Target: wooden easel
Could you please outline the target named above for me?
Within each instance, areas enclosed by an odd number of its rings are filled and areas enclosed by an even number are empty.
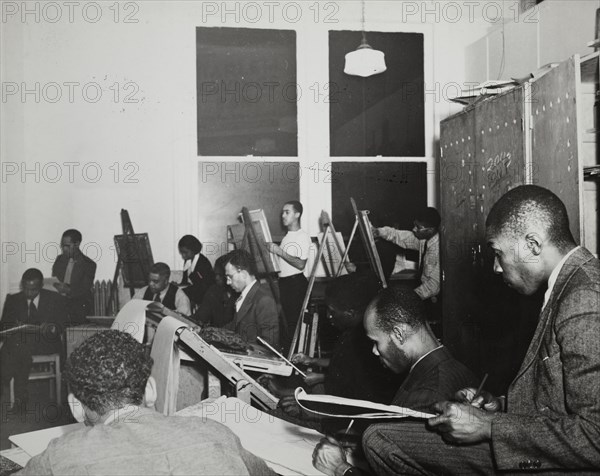
[[[129,280],[124,279],[124,285],[129,288],[131,297],[134,296],[136,287],[144,287],[147,283],[148,275],[153,262],[152,254],[147,234],[135,234],[129,214],[127,210],[121,209],[121,218],[123,234],[114,236],[118,257],[108,303],[106,308],[110,308],[111,303],[115,302],[114,308],[118,311],[119,307],[118,302],[118,277],[123,269],[124,275],[130,278]],[[121,237],[125,237],[123,250],[118,247],[117,241]],[[136,270],[140,271],[140,275],[144,278],[137,281],[132,279],[135,275]],[[145,250],[142,252],[140,245],[141,239],[145,244]]]
[[[331,232],[335,243],[338,250],[339,254],[344,256],[334,276],[338,277],[343,267],[347,265],[347,249],[344,254],[343,248],[337,237],[335,229],[331,220],[327,212],[321,211],[321,222],[324,229],[322,240],[318,248],[317,256],[314,262],[309,279],[308,285],[296,326],[292,342],[288,354],[288,358],[292,357],[298,345],[297,351],[303,352],[307,350],[310,356],[313,357],[316,348],[318,323],[318,313],[314,311],[309,323],[305,322],[305,315],[308,311],[308,306],[316,277],[317,270],[319,263],[323,256],[324,250],[328,245],[328,236]],[[306,331],[310,328],[310,332]]]
[[[355,200],[351,197],[350,199],[356,219],[353,231],[353,234],[357,226],[360,231],[362,240],[366,250],[371,267],[376,276],[380,282],[383,288],[387,288],[387,283],[375,243],[372,231],[372,226],[368,217],[369,211],[367,210],[358,210]],[[349,243],[348,250],[350,247]]]
[[[244,227],[244,232],[243,237],[239,245],[240,249],[246,249],[257,263],[257,277],[264,277],[267,281],[277,306],[279,317],[279,324],[284,333],[287,333],[287,323],[284,317],[280,300],[279,290],[274,278],[277,273],[274,268],[266,249],[264,238],[261,240],[255,228],[255,224],[252,219],[249,211],[247,207],[242,207],[242,215]],[[228,240],[234,244],[232,227],[228,227]],[[261,270],[258,265],[260,262],[263,265]]]

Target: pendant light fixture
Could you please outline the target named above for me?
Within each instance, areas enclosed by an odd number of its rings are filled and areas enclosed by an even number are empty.
[[[385,56],[383,52],[373,49],[367,42],[365,28],[365,0],[361,0],[362,12],[362,39],[361,43],[356,50],[345,55],[345,61],[344,74],[367,77],[382,73],[386,71]]]

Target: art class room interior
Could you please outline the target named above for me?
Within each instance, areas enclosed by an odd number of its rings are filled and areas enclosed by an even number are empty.
[[[598,243],[600,0],[397,0],[18,2],[1,1],[1,133],[0,408],[0,475],[14,474],[278,474],[283,475],[494,474],[506,471],[600,471],[600,279]]]

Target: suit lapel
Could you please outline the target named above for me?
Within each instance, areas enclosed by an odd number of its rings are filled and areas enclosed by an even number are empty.
[[[550,296],[546,304],[541,313],[537,327],[525,357],[518,373],[511,385],[513,385],[527,370],[533,363],[537,355],[547,328],[554,314],[553,310],[556,308],[556,304],[562,294],[565,287],[573,273],[580,268],[582,264],[589,260],[592,255],[583,248],[579,248],[567,259],[558,275]]]
[[[235,319],[235,323],[236,325],[245,318],[250,309],[252,305],[254,296],[258,290],[260,284],[257,279],[247,294],[244,299],[240,308],[238,312],[236,312]]]

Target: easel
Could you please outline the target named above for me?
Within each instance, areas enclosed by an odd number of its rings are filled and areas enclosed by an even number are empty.
[[[387,283],[375,243],[372,231],[372,226],[368,217],[369,211],[367,210],[358,210],[355,200],[351,197],[350,199],[356,219],[352,234],[351,241],[357,227],[359,228],[364,245],[368,256],[369,262],[373,271],[380,282],[383,288],[387,288]],[[348,250],[350,247],[349,243]]]
[[[242,207],[242,216],[244,224],[244,233],[241,241],[240,248],[248,251],[255,261],[257,265],[257,272],[258,277],[265,277],[268,283],[278,309],[280,327],[284,333],[287,333],[287,324],[282,312],[282,307],[280,301],[279,290],[275,282],[274,277],[277,273],[273,267],[273,265],[267,253],[264,240],[260,241],[249,211],[247,207]],[[233,238],[232,227],[228,227],[228,239]],[[262,270],[258,267],[258,263],[262,263]]]
[[[313,313],[312,323],[305,322],[305,315],[316,276],[317,266],[323,255],[324,248],[327,244],[328,233],[332,233],[338,250],[343,257],[335,274],[336,279],[340,274],[343,266],[347,266],[348,253],[358,227],[372,268],[383,288],[387,288],[387,283],[375,244],[368,215],[369,211],[365,210],[359,211],[353,198],[350,198],[355,217],[355,221],[346,250],[342,253],[342,246],[338,239],[334,226],[327,213],[322,211],[321,220],[325,230],[310,277],[306,295],[304,299],[301,312],[297,322],[295,331],[288,355],[290,359],[296,352],[296,346],[298,352],[308,351],[308,355],[313,357],[317,338],[318,318],[318,313]],[[311,330],[308,345],[306,341],[309,336],[306,330],[309,325]]]
[[[135,234],[129,214],[127,210],[121,209],[121,218],[123,234],[114,236],[115,244],[118,257],[108,303],[107,308],[109,308],[114,299],[115,304],[114,308],[118,311],[119,307],[118,302],[118,277],[123,269],[124,286],[129,288],[131,297],[134,296],[136,288],[145,286],[147,283],[148,275],[153,262],[152,254],[147,234]],[[140,276],[143,277],[136,281],[134,278],[136,270],[140,270]],[[143,253],[140,247],[140,242],[144,243],[146,248]],[[124,245],[121,249],[118,242],[122,240]]]
[[[276,408],[278,400],[243,370],[235,364],[227,359],[218,349],[204,341],[204,340],[189,328],[184,328],[179,334],[179,341],[186,345],[193,352],[204,360],[217,370],[219,374],[233,385],[236,396],[247,403],[255,403],[260,409],[267,410]]]
[[[312,317],[309,322],[305,322],[305,316],[316,277],[317,270],[319,263],[323,256],[324,250],[328,245],[328,235],[331,233],[339,253],[343,258],[334,276],[338,277],[343,267],[347,265],[347,249],[345,253],[341,244],[338,239],[334,226],[328,214],[324,210],[321,213],[321,223],[324,228],[322,240],[318,248],[317,256],[314,262],[309,279],[307,290],[297,322],[293,339],[288,354],[289,359],[296,353],[296,346],[298,352],[307,352],[309,356],[313,357],[316,349],[318,322],[318,312],[314,311]]]

